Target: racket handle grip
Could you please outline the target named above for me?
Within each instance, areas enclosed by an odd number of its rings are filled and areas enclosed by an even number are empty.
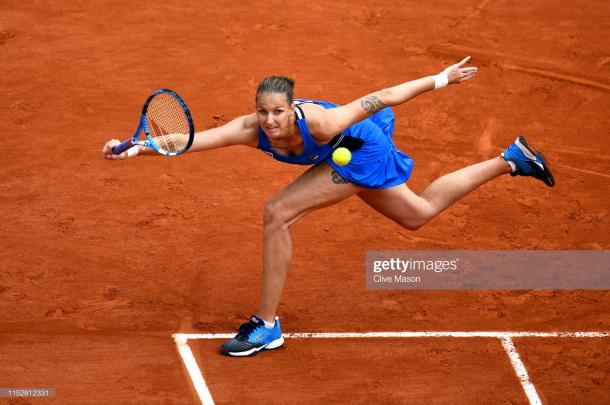
[[[133,146],[134,146],[131,139],[123,142],[113,147],[112,150],[113,154],[118,155],[119,155],[129,149]]]

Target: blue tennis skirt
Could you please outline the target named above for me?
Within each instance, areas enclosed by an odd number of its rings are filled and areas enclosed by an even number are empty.
[[[408,155],[397,149],[392,139],[395,118],[391,108],[385,108],[368,118],[353,125],[346,130],[343,134],[364,140],[364,145],[359,149],[353,152],[351,161],[346,165],[342,167],[335,164],[330,156],[325,161],[337,172],[351,182],[362,187],[377,189],[389,188],[405,183],[410,177],[414,163]]]

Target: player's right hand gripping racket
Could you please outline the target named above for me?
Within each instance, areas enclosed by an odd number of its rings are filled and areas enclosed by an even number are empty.
[[[170,156],[182,154],[191,147],[194,136],[194,124],[188,107],[178,94],[170,90],[164,89],[155,92],[149,97],[144,105],[138,128],[132,138],[113,147],[112,151],[116,156],[127,150],[130,157],[138,152],[131,153],[132,147],[138,145],[149,147],[162,154]],[[148,140],[138,141],[138,137],[143,129]]]

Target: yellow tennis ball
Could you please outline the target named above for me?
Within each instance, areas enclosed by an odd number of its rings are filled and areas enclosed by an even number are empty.
[[[350,150],[344,147],[339,147],[333,152],[332,157],[333,162],[339,166],[344,166],[348,164],[350,162],[351,158],[351,154]]]

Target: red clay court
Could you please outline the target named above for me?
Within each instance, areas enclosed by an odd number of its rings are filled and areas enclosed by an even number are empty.
[[[351,403],[410,404],[610,404],[610,314],[609,290],[375,291],[365,289],[364,262],[366,250],[610,250],[610,175],[608,107],[610,103],[610,50],[604,34],[610,31],[610,3],[601,1],[563,3],[550,1],[326,2],[160,2],[4,1],[0,3],[1,126],[5,141],[0,177],[0,388],[55,388],[53,398],[0,397],[5,404],[301,404]],[[546,153],[558,183],[552,190],[531,179],[504,177],[481,187],[417,232],[405,231],[355,198],[309,215],[292,227],[293,260],[280,309],[287,347],[245,359],[222,357],[217,348],[256,309],[262,266],[262,214],[266,201],[303,171],[248,148],[236,147],[171,158],[140,157],[120,162],[104,161],[100,149],[109,138],[128,138],[135,129],[142,103],[151,92],[161,87],[176,90],[189,104],[198,131],[253,111],[256,83],[272,73],[296,78],[296,96],[344,103],[377,89],[438,72],[468,54],[479,71],[475,80],[425,95],[394,109],[397,118],[393,141],[416,161],[409,187],[418,192],[437,176],[499,153],[520,133]]]

